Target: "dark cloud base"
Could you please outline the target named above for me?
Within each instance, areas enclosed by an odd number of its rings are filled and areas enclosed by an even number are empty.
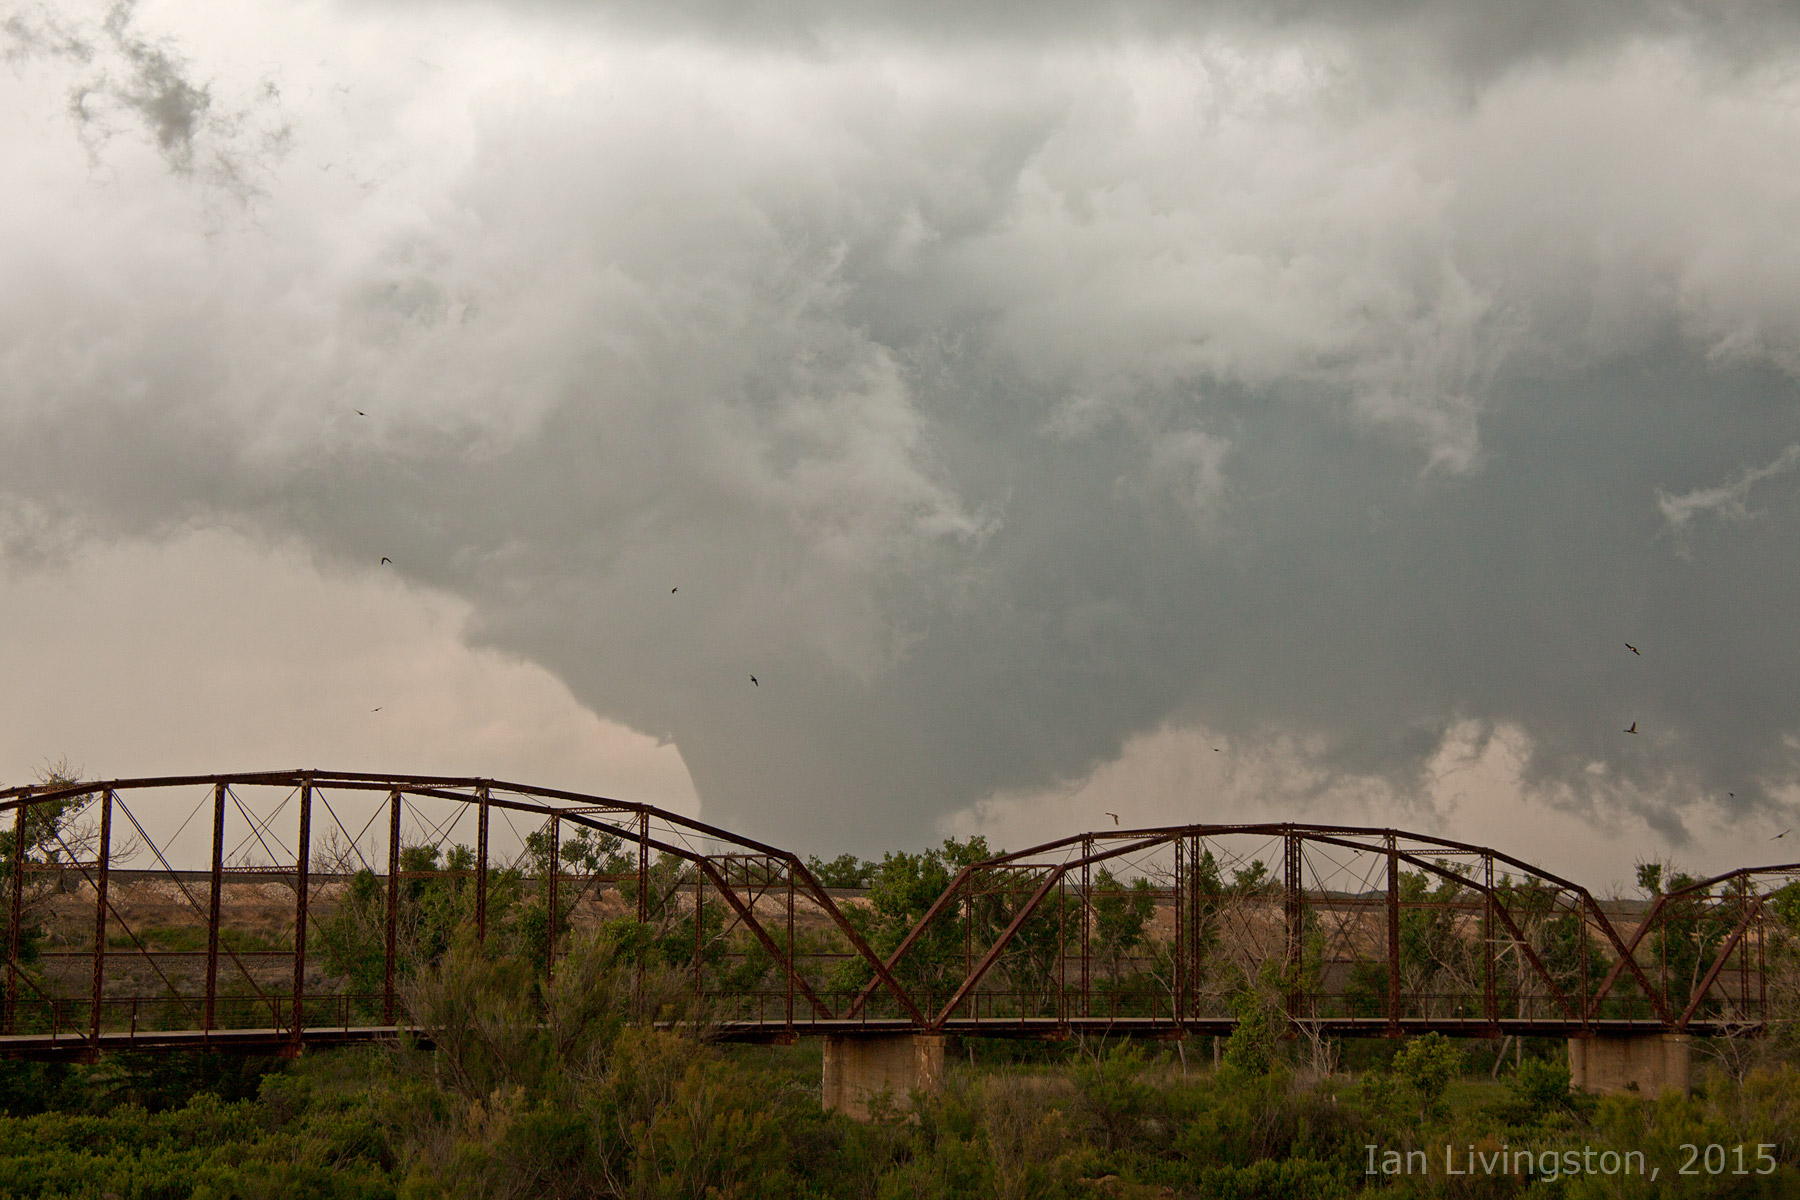
[[[351,566],[388,553],[414,578],[472,599],[483,640],[551,667],[594,709],[678,742],[711,818],[805,847],[872,849],[926,838],[936,819],[992,792],[1066,783],[1116,755],[1127,738],[1167,722],[1202,724],[1247,744],[1279,733],[1310,741],[1315,765],[1335,775],[1376,776],[1406,792],[1455,721],[1517,725],[1533,740],[1529,779],[1572,805],[1625,796],[1674,837],[1687,801],[1736,792],[1735,811],[1748,812],[1796,775],[1792,682],[1800,665],[1800,638],[1787,599],[1800,593],[1800,478],[1770,479],[1746,521],[1700,521],[1679,546],[1657,511],[1656,493],[1712,484],[1800,439],[1800,387],[1770,370],[1718,367],[1673,341],[1628,363],[1565,378],[1501,378],[1482,420],[1483,464],[1471,475],[1422,473],[1418,451],[1319,395],[1207,387],[1205,404],[1168,402],[1231,439],[1228,489],[1214,520],[1123,486],[1144,456],[1141,435],[1117,423],[1076,440],[1044,433],[1039,402],[996,370],[938,372],[939,380],[983,378],[982,402],[946,383],[930,398],[961,494],[1002,514],[998,529],[954,564],[962,586],[923,603],[904,577],[888,585],[888,614],[914,638],[892,667],[858,678],[772,627],[720,633],[764,562],[748,527],[736,553],[712,553],[735,539],[707,537],[680,569],[677,599],[663,570],[634,577],[629,532],[604,501],[583,507],[584,443],[605,433],[577,401],[538,438],[495,457],[449,443],[374,457],[346,456],[278,480],[257,474],[228,437],[183,437],[174,451],[163,415],[148,407],[109,414],[104,435],[47,427],[33,441],[47,453],[7,456],[8,488],[121,535],[155,536],[184,522],[128,516],[172,512],[304,540]]]
[[[938,819],[986,796],[1079,780],[1137,735],[1168,723],[1202,725],[1245,745],[1285,739],[1328,779],[1369,778],[1407,794],[1452,726],[1519,727],[1531,740],[1527,780],[1562,805],[1632,804],[1675,841],[1696,798],[1747,814],[1796,781],[1800,473],[1760,475],[1742,510],[1701,511],[1677,531],[1658,500],[1750,476],[1800,441],[1800,384],[1773,368],[1722,357],[1676,329],[1581,368],[1550,368],[1524,351],[1477,375],[1479,452],[1468,470],[1445,468],[1406,419],[1375,421],[1346,381],[1386,373],[1410,417],[1443,415],[1438,376],[1406,355],[1457,357],[1457,264],[1409,223],[1433,189],[1400,185],[1368,204],[1404,206],[1360,223],[1312,194],[1360,177],[1357,164],[1275,170],[1272,197],[1320,227],[1295,238],[1217,209],[1205,180],[1155,180],[1067,273],[1033,274],[1034,260],[1094,233],[1094,208],[1156,165],[1149,152],[1086,176],[1054,158],[1096,147],[1056,141],[1061,100],[833,128],[796,156],[817,178],[727,158],[734,136],[682,146],[619,118],[628,169],[582,175],[554,119],[491,130],[442,220],[379,246],[341,292],[304,273],[243,294],[293,307],[231,325],[236,261],[223,251],[127,300],[56,291],[72,314],[9,341],[7,436],[0,444],[0,539],[15,564],[91,537],[150,537],[215,524],[311,546],[330,569],[371,570],[386,555],[403,578],[468,599],[477,639],[546,665],[595,711],[678,743],[711,818],[804,848],[870,850],[927,839]],[[185,181],[209,137],[240,145],[177,53],[119,26],[106,91]],[[1644,31],[1610,6],[1528,35],[1539,7],[1368,5],[1338,19],[1301,7],[1271,20],[1407,30],[1450,58],[1486,22],[1513,22],[1515,58]],[[1179,274],[1170,261],[1263,291],[1187,320],[1198,293],[1145,301],[1145,327],[1097,333],[1092,364],[1029,360],[1112,315],[1103,297],[1037,311],[1031,283],[1129,300]],[[907,216],[937,240],[910,268],[893,254]],[[803,4],[755,8],[761,30],[825,19]],[[1018,233],[1027,185],[1069,210]],[[1491,284],[1499,305],[1532,309],[1535,278]],[[1035,8],[1037,31],[1086,27],[1072,6]],[[1186,7],[1096,9],[1140,21],[1188,19]],[[1546,190],[1534,160],[1518,187],[1534,203]],[[1213,378],[1194,361],[1237,362],[1232,379]],[[672,8],[710,28],[722,9]],[[1068,409],[1087,390],[1099,398],[1079,421]],[[1694,34],[1730,42],[1728,22]]]

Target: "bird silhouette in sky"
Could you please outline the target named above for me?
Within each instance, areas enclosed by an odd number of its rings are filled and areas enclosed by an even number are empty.
[[[1633,721],[1629,728],[1625,729],[1623,732],[1630,734],[1636,734],[1638,731],[1636,727],[1637,723]]]
[[[1117,813],[1106,812],[1104,815],[1111,816],[1117,826],[1120,822],[1120,819]]]
[[[676,587],[671,587],[671,594],[676,594],[679,588]]]
[[[1629,643],[1625,643],[1627,649],[1631,651],[1635,655],[1641,656],[1641,651],[1633,645]]]
[[[366,413],[362,410],[354,410],[359,417],[366,417]]]
[[[1778,840],[1784,838],[1791,830],[1790,828],[1789,830],[1785,830],[1781,833],[1776,835],[1769,840]]]
[[[378,706],[370,710],[373,713],[382,711],[382,706]]]
[[[384,556],[380,560],[382,565],[391,565],[392,561],[390,557]]]
[[[750,680],[754,686],[760,686],[756,676],[750,675]]]

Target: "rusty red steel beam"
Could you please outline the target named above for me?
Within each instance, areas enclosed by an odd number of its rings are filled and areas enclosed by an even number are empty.
[[[1388,835],[1385,853],[1387,873],[1386,895],[1387,985],[1388,1028],[1390,1037],[1400,1037],[1401,1002],[1400,904],[1399,856],[1395,837]]]
[[[230,785],[336,787],[438,795],[453,801],[539,813],[554,820],[560,817],[638,842],[641,856],[653,848],[698,863],[707,856],[648,835],[648,820],[655,814],[677,829],[764,851],[770,857],[791,864],[790,887],[804,877],[808,896],[833,918],[859,955],[871,964],[875,975],[850,1010],[857,1014],[877,987],[886,986],[919,1023],[925,1021],[892,973],[912,944],[968,884],[977,870],[1026,868],[1020,860],[1060,848],[1079,846],[1090,848],[1098,841],[1126,841],[1132,843],[1109,851],[1084,853],[1076,861],[1082,866],[1184,836],[1197,838],[1236,835],[1284,836],[1294,840],[1318,840],[1362,852],[1381,853],[1386,847],[1350,839],[1405,838],[1410,852],[1394,855],[1421,869],[1455,879],[1483,896],[1484,917],[1505,923],[1532,967],[1567,1012],[1568,1000],[1520,929],[1494,885],[1483,886],[1458,872],[1444,870],[1419,856],[1434,849],[1453,854],[1477,855],[1518,868],[1525,875],[1569,891],[1578,902],[1573,906],[1598,924],[1616,952],[1615,961],[1582,1019],[1589,1019],[1625,970],[1633,972],[1666,1025],[1669,1019],[1662,994],[1648,983],[1634,953],[1664,906],[1661,900],[1626,944],[1591,894],[1569,881],[1506,854],[1451,840],[1365,827],[1284,823],[1167,826],[1153,829],[1081,834],[994,858],[959,871],[943,894],[886,961],[877,956],[795,855],[733,833],[648,806],[584,794],[469,777],[310,771],[146,778],[112,781],[111,787],[167,787],[206,783],[215,787],[215,828],[218,824],[219,794]],[[60,798],[95,795],[109,784],[93,780],[57,789],[29,787],[0,790],[0,811],[15,809],[15,830],[22,832],[28,807]],[[623,816],[636,815],[635,831],[573,813],[556,805],[513,800],[512,796],[576,803]],[[16,947],[20,922],[9,921],[7,1001],[9,1021],[13,1019],[19,976]],[[1690,886],[1677,895],[1755,873],[1800,873],[1800,863],[1761,868],[1743,868]],[[208,1009],[212,1008],[217,992],[217,919],[209,913]],[[1041,897],[1014,919],[1012,930],[988,952],[984,973],[1023,923],[1041,904]],[[217,909],[223,866],[218,843],[214,845],[212,908]],[[21,901],[25,865],[19,854],[11,882],[15,908]],[[1040,868],[1061,879],[1073,863]],[[304,942],[296,941],[297,977],[304,964]],[[293,995],[297,1015],[303,1002],[303,976]],[[965,980],[956,1002],[960,1003],[979,980]],[[97,907],[97,921],[105,921],[111,902]],[[790,974],[797,974],[790,950],[785,962]],[[485,872],[478,872],[477,894],[484,891]],[[304,875],[307,864],[296,863],[297,875]],[[296,934],[304,919],[297,907]],[[216,1023],[216,1013],[208,1012],[208,1027]],[[245,971],[246,980],[260,993],[254,979]],[[506,798],[490,794],[496,790],[510,793]],[[1083,895],[1084,911],[1091,898]],[[392,987],[385,989],[391,1003]],[[222,839],[215,829],[215,844]]]
[[[1495,903],[1495,913],[1506,926],[1526,958],[1571,1020],[1582,1020],[1552,976],[1502,903]],[[1474,880],[1405,851],[1393,850],[1394,857],[1412,864],[1424,871],[1451,880],[1487,895],[1493,893]],[[1363,848],[1336,838],[1315,836],[1313,840],[1336,845]]]
[[[13,866],[10,883],[10,912],[6,953],[7,981],[3,1029],[9,1034],[14,1032],[19,974],[19,950],[26,851],[25,842],[26,807],[21,805],[16,812],[14,825]]]
[[[390,819],[389,868],[387,880],[385,914],[383,1009],[385,1023],[392,1024],[394,1019],[401,851],[402,796],[400,792],[394,791],[389,794]]]
[[[873,970],[875,978],[860,996],[848,1015],[854,1016],[861,1003],[877,981],[887,988],[898,1004],[921,1026],[927,1024],[927,1019],[910,995],[893,974],[891,968],[875,953],[866,940],[831,899],[819,881],[798,857],[789,855],[790,868],[806,885],[807,892],[828,915],[856,952]]]
[[[1677,1021],[1676,1032],[1684,1031],[1716,981],[1731,953],[1738,945],[1754,920],[1763,910],[1765,898],[1759,894],[1747,908],[1744,915],[1717,953],[1712,964]]]
[[[560,817],[552,817],[549,822],[550,830],[548,840],[548,867],[549,875],[546,900],[546,980],[554,980],[557,943],[557,929],[560,919],[558,887],[560,875]]]
[[[91,1040],[97,1051],[99,1045],[104,997],[105,959],[105,941],[111,844],[112,790],[108,789],[102,795],[101,825],[98,844],[93,963],[92,995],[90,1015]]]
[[[180,1001],[186,1006],[191,1003],[192,997],[182,997],[174,984],[162,970],[156,960],[159,955],[164,957],[175,956],[183,953],[200,954],[205,952],[187,952],[153,951],[145,945],[109,897],[105,903],[112,920],[130,937],[139,954],[168,989],[170,997]],[[69,860],[89,883],[95,883],[95,877],[89,873],[90,866],[98,865],[77,861],[73,851],[59,833],[55,833],[57,842],[69,856]],[[80,957],[79,951],[66,952],[71,957]],[[129,812],[121,802],[117,806],[129,816]],[[42,954],[42,957],[51,957],[58,951]]]
[[[196,913],[205,914],[177,873],[171,866],[127,805],[115,792],[115,802],[162,865],[163,869]],[[242,976],[257,993],[259,998],[267,1002],[269,997],[254,980],[236,951],[227,946],[223,950],[238,968]],[[227,868],[221,874],[229,874],[231,869]]]
[[[312,793],[311,782],[301,784],[296,856],[296,888],[293,977],[291,1023],[294,1045],[298,1047],[304,1025],[303,1015],[306,961],[306,943],[310,877],[310,822]]]
[[[1615,952],[1615,960],[1599,988],[1595,990],[1590,1001],[1590,1014],[1597,1015],[1601,1004],[1616,984],[1621,969],[1628,969],[1637,981],[1660,1018],[1666,1023],[1670,1017],[1665,997],[1660,989],[1653,988],[1635,956],[1644,927],[1640,926],[1628,945],[1620,940],[1610,920],[1595,900],[1584,892],[1584,899],[1593,921],[1601,926]],[[1660,897],[1656,907],[1661,908]]]
[[[973,866],[963,866],[950,881],[944,890],[923,915],[908,931],[895,948],[881,964],[890,974],[917,940],[953,901],[961,886],[970,875]],[[859,1015],[879,981],[878,977],[870,980],[854,999],[846,1015],[853,1018]]]
[[[926,913],[908,932],[884,962],[885,969],[890,973],[946,906],[954,902],[955,895],[964,882],[970,879],[974,871],[988,868],[990,859],[963,867],[952,879]],[[1089,865],[1162,844],[1170,840],[1164,836],[1152,836],[1103,852],[1096,852],[1063,864],[1067,868]],[[853,1017],[859,1014],[877,981],[873,980],[862,989],[846,1015]],[[1054,844],[1058,846],[1071,843],[1069,838]],[[1003,858],[1017,858],[1014,854]]]
[[[489,820],[490,798],[488,785],[482,784],[477,787],[477,815],[476,886],[476,914],[477,940],[485,943],[486,933],[487,883],[489,861]]]
[[[650,805],[560,789],[541,787],[482,777],[426,775],[399,775],[307,769],[287,771],[134,778],[84,782],[50,790],[34,785],[0,789],[0,814],[16,807],[72,796],[93,794],[106,786],[118,790],[205,785],[285,786],[296,787],[309,778],[315,787],[354,790],[400,790],[470,803],[479,797],[450,790],[457,788],[503,792],[608,808],[618,812],[652,816],[692,833],[741,846],[787,861],[796,857],[788,851],[700,821]],[[554,810],[543,806],[523,806],[490,799],[495,806],[547,813]]]
[[[797,855],[718,831],[723,839],[746,845],[786,864],[790,872],[803,881],[809,897],[822,908],[859,955],[867,961],[875,973],[873,984],[885,985],[899,1003],[922,1027],[927,1019],[854,926],[847,919]],[[490,795],[488,805],[519,812],[558,816],[567,821],[638,843],[641,857],[650,848],[696,864],[707,856],[690,848],[649,836],[644,822],[635,830],[598,819],[592,815],[563,808],[495,798]],[[620,806],[619,811],[637,813],[645,822],[650,815],[668,817],[672,815],[648,806]],[[408,794],[419,794],[468,803],[472,798],[455,793],[414,789]],[[640,920],[647,919],[643,912],[648,900],[641,882],[639,890]],[[695,830],[714,829],[696,822],[683,822],[683,827]],[[570,798],[580,799],[579,794],[565,793]],[[640,861],[640,876],[646,864]]]
[[[1525,936],[1503,904],[1495,905],[1495,913],[1513,936],[1514,940],[1540,978],[1550,990],[1567,1017],[1573,1021],[1583,1021],[1586,1013],[1579,1013],[1570,1003]]]
[[[215,807],[211,859],[211,876],[204,1014],[204,1028],[209,1031],[215,1027],[217,988],[217,972],[222,892],[224,801],[229,787],[225,782],[214,784],[214,801]]]
[[[1615,961],[1592,998],[1589,1013],[1590,1017],[1597,1014],[1601,1004],[1616,984],[1619,976],[1629,966],[1645,993],[1657,1007],[1660,1016],[1668,1023],[1669,1017],[1660,991],[1651,987],[1635,957],[1637,948],[1661,918],[1669,901],[1688,897],[1692,893],[1708,891],[1716,885],[1740,878],[1747,880],[1756,875],[1792,875],[1800,873],[1800,862],[1738,869],[1694,882],[1658,896],[1633,932],[1621,955]],[[1603,926],[1611,933],[1611,925],[1602,918]]]
[[[1048,868],[1046,876],[1032,895],[951,996],[931,1024],[933,1030],[941,1030],[948,1018],[998,960],[1000,955],[1029,917],[1034,914],[1050,891],[1067,871],[1068,865]]]
[[[993,862],[1009,861],[1076,844],[1085,836],[1130,837],[1145,833],[1168,833],[1180,830],[1208,837],[1248,835],[1271,836],[1294,834],[1373,854],[1381,848],[1345,840],[1342,835],[1369,838],[1399,839],[1483,858],[1489,862],[1501,862],[1580,897],[1585,907],[1593,914],[1615,953],[1615,967],[1632,971],[1666,1025],[1671,1018],[1661,994],[1650,985],[1641,968],[1591,894],[1580,885],[1506,853],[1467,843],[1387,828],[1281,823],[1257,823],[1242,825],[1198,825],[1071,836],[995,858]],[[1787,866],[1739,870],[1693,886],[1689,890],[1748,872],[1800,872],[1800,863]],[[1595,1009],[1616,980],[1616,970],[1594,998]],[[1437,872],[1436,868],[1409,854],[1407,860]]]
[[[1705,889],[1742,877],[1767,874],[1778,874],[1791,875],[1800,874],[1800,863],[1790,863],[1756,867],[1741,867],[1720,875],[1697,881],[1665,894],[1670,898],[1684,897],[1689,893]]]
[[[791,941],[785,954],[755,917],[752,907],[745,904],[735,891],[710,862],[703,859],[697,865],[771,957],[783,964],[790,986],[797,987],[820,1017],[829,1018],[833,1016],[832,1011],[799,974],[793,958]],[[698,907],[696,913],[696,929],[700,925]]]

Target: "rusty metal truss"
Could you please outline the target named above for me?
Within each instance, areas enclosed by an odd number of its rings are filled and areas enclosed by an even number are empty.
[[[1738,870],[1641,902],[1597,899],[1581,886],[1489,848],[1388,829],[1296,824],[1190,825],[1081,834],[961,867],[921,916],[896,915],[857,893],[824,887],[797,855],[649,805],[486,779],[314,771],[112,780],[0,790],[0,900],[5,946],[0,1055],[89,1058],[115,1048],[298,1050],[303,1045],[391,1039],[407,1028],[407,982],[446,928],[529,957],[551,978],[582,931],[609,925],[636,965],[678,963],[686,987],[721,1037],[785,1039],[809,1033],[906,1030],[1049,1038],[1090,1031],[1172,1037],[1229,1031],[1254,1010],[1293,1033],[1388,1037],[1429,1030],[1464,1036],[1582,1036],[1625,1032],[1756,1033],[1800,1002],[1799,864]]]

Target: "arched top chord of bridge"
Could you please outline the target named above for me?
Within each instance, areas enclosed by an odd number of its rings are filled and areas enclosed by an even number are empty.
[[[934,901],[921,912],[888,895],[826,886],[797,854],[649,805],[486,779],[317,770],[112,780],[0,790],[0,903],[5,960],[0,1055],[85,1058],[113,1048],[275,1049],[391,1038],[407,1027],[405,982],[418,961],[441,950],[446,921],[555,970],[579,938],[606,926],[638,970],[659,969],[700,1000],[719,1036],[741,1039],[889,1033],[1059,1037],[1083,1031],[1171,1037],[1231,1031],[1247,1005],[1262,1005],[1294,1032],[1385,1037],[1432,1030],[1458,1036],[1755,1033],[1771,1018],[1771,985],[1792,953],[1785,903],[1800,864],[1741,869],[1641,902],[1596,899],[1587,889],[1498,850],[1391,829],[1299,824],[1190,825],[1084,833],[947,871]]]

